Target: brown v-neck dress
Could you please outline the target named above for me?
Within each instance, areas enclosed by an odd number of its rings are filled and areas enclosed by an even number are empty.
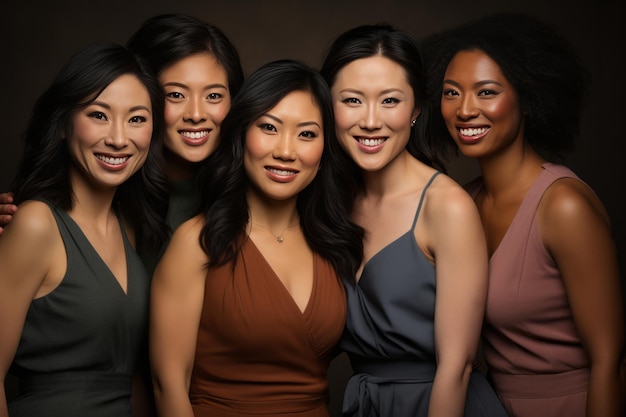
[[[190,397],[195,416],[229,417],[246,415],[291,417],[328,416],[326,405],[328,387],[326,375],[332,351],[343,330],[346,313],[346,303],[344,289],[332,266],[318,255],[314,253],[314,278],[311,296],[305,311],[301,311],[283,284],[249,237],[235,261],[222,267],[209,269],[206,280],[204,303],[198,335],[194,368],[191,380]]]

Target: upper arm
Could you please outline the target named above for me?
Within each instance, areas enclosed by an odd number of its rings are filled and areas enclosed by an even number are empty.
[[[181,225],[176,231],[155,271],[152,282],[151,297],[150,340],[151,362],[154,373],[158,381],[163,382],[184,383],[188,386],[194,359],[197,334],[203,304],[206,269],[204,264],[209,260],[200,247],[198,239],[202,224],[198,216]]]
[[[434,257],[436,274],[435,346],[439,362],[445,358],[450,358],[460,365],[472,361],[475,356],[480,336],[486,300],[488,272],[488,258],[485,238],[477,208],[469,195],[449,178],[443,177],[440,191],[433,188],[425,207],[425,222],[428,226],[427,231],[429,249]]]
[[[28,309],[33,299],[42,285],[51,267],[51,249],[55,239],[59,239],[58,228],[50,210],[44,203],[32,201],[24,203],[14,217],[12,222],[4,231],[0,238],[0,377],[4,378],[13,359],[19,342]]]
[[[564,179],[554,183],[546,192],[538,209],[539,230],[544,246],[553,258],[561,274],[577,330],[592,361],[599,359],[618,360],[624,346],[623,304],[616,249],[613,241],[606,211],[597,197],[586,184],[574,179]]]

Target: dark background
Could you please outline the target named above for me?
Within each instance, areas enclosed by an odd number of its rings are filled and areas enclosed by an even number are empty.
[[[538,17],[553,25],[574,45],[592,74],[593,82],[582,123],[582,135],[575,150],[565,162],[595,190],[608,209],[619,254],[622,278],[626,269],[626,200],[624,196],[626,173],[623,143],[625,139],[626,61],[624,0],[506,0],[449,0],[445,1],[395,0],[382,1],[362,0],[317,0],[313,1],[285,0],[246,0],[212,1],[192,0],[84,1],[69,0],[60,2],[40,1],[11,1],[0,7],[0,90],[2,94],[0,101],[0,191],[6,191],[16,170],[22,147],[20,139],[35,99],[47,86],[61,66],[75,50],[93,41],[110,41],[124,43],[145,19],[155,14],[179,12],[193,15],[221,28],[238,48],[246,74],[268,61],[281,58],[296,58],[316,67],[320,67],[324,52],[334,37],[352,26],[383,21],[390,23],[420,39],[429,34],[478,16],[499,11],[523,11]],[[336,414],[347,370],[345,360],[339,359],[331,369],[332,396],[331,409]],[[474,177],[478,170],[473,163],[460,157],[450,162],[450,175],[462,183]]]

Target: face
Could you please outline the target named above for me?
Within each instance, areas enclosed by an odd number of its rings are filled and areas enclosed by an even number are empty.
[[[227,73],[214,56],[207,54],[198,54],[184,58],[165,69],[159,76],[159,80],[164,89],[166,97],[165,110],[165,117],[167,132],[165,141],[166,147],[173,153],[188,162],[199,162],[207,158],[216,148],[218,143],[221,124],[230,107],[231,101],[228,85]]]
[[[486,157],[504,151],[514,142],[523,140],[523,116],[516,91],[503,74],[498,64],[481,50],[459,51],[450,62],[445,73],[441,103],[441,112],[449,132],[463,154],[472,157]]]
[[[321,113],[311,94],[303,91],[294,91],[285,96],[278,104],[251,124],[246,133],[244,159],[245,170],[252,185],[251,192],[259,193],[264,199],[283,200],[294,198],[313,181],[318,171],[324,147],[323,122]]]
[[[77,170],[87,181],[100,187],[117,187],[137,172],[146,160],[151,140],[152,130],[152,110],[150,97],[146,88],[135,76],[127,74],[121,76],[108,85],[96,99],[87,106],[76,111],[72,114],[65,136],[71,157]]]
[[[392,162],[400,153],[404,151],[409,139],[412,121],[418,116],[420,110],[415,104],[414,93],[403,67],[388,58],[374,56],[353,61],[340,70],[331,89],[334,107],[337,134],[342,146],[362,170],[374,171],[380,170]]]

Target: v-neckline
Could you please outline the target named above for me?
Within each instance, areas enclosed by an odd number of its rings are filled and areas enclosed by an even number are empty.
[[[317,254],[313,251],[313,280],[310,293],[304,310],[301,310],[292,295],[278,275],[260,250],[252,238],[247,234],[247,239],[250,243],[263,262],[272,273],[273,278],[277,282],[289,299],[294,308],[300,313],[302,317],[306,316],[311,308],[312,303],[317,286]]]
[[[124,289],[116,275],[112,271],[97,251],[76,221],[73,219],[69,213],[65,212],[66,216],[76,228],[88,246],[87,250],[91,252],[101,265],[107,272],[109,276],[124,296],[128,297],[130,288],[130,277],[128,253],[128,244],[126,234],[118,215],[116,212],[116,217],[121,234],[124,250],[126,276],[126,289]]]

